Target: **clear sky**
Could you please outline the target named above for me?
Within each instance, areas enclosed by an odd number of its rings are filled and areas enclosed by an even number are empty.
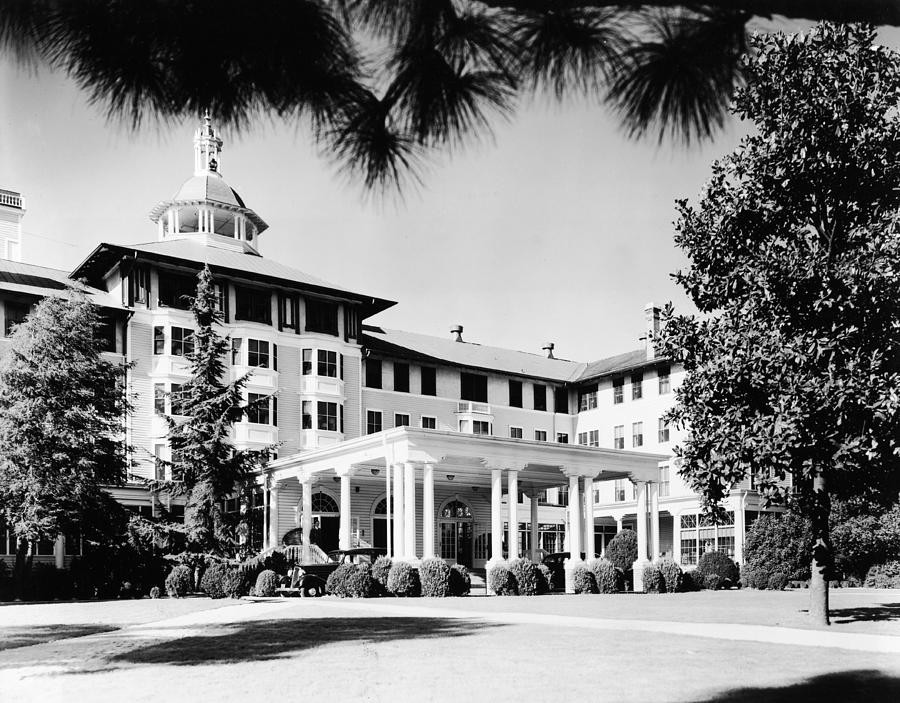
[[[222,175],[271,227],[260,238],[261,254],[353,290],[397,301],[398,305],[369,321],[384,326],[447,337],[453,324],[464,324],[466,341],[538,352],[546,341],[555,341],[557,356],[586,361],[637,348],[644,329],[643,308],[648,301],[692,309],[668,275],[686,263],[672,242],[675,198],[696,198],[714,159],[735,147],[743,127],[732,122],[711,144],[691,148],[625,140],[614,119],[593,101],[527,100],[509,122],[497,121],[495,135],[451,156],[438,155],[419,190],[407,192],[404,201],[374,202],[319,155],[304,128],[282,123],[261,124],[241,136],[223,130]],[[108,121],[71,82],[59,74],[21,70],[3,59],[0,63],[0,187],[20,191],[26,200],[22,259],[31,263],[71,270],[101,241],[127,244],[155,240],[156,231],[147,214],[160,201],[170,198],[193,171],[193,122],[151,127],[136,131]]]

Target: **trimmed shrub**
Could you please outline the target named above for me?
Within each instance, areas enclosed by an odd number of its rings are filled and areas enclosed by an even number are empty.
[[[716,551],[712,551],[702,554],[698,562],[697,571],[705,577],[711,575],[715,575],[719,577],[720,581],[720,588],[726,588],[735,585],[739,582],[739,573],[737,565],[729,558],[720,552]]]
[[[788,579],[786,575],[780,572],[774,572],[769,577],[767,584],[768,590],[774,590],[779,591],[784,590],[788,583]]]
[[[709,590],[719,590],[723,588],[725,582],[719,574],[709,573],[704,575],[700,575],[702,579],[702,587]]]
[[[762,569],[758,569],[752,573],[753,575],[752,587],[759,590],[763,590],[768,587],[769,577],[769,571]]]
[[[537,565],[528,558],[518,558],[509,561],[509,571],[516,584],[516,590],[518,595],[527,596],[537,595],[539,591],[539,579]]]
[[[637,559],[638,550],[637,545],[637,535],[633,530],[627,529],[622,529],[610,542],[606,548],[606,558],[616,567],[621,569],[625,575],[632,569],[634,563]]]
[[[624,585],[624,579],[622,571],[618,569],[612,562],[604,558],[592,559],[587,562],[587,566],[594,576],[597,589],[599,593],[615,593],[621,591]]]
[[[201,590],[207,594],[210,598],[219,599],[226,597],[226,593],[224,583],[230,569],[226,564],[214,564],[206,569],[201,579],[200,586]]]
[[[584,564],[580,564],[575,567],[572,578],[573,582],[573,589],[576,594],[589,594],[597,592],[597,587],[593,573]]]
[[[279,577],[277,573],[269,568],[259,573],[257,577],[254,590],[255,595],[259,597],[271,597],[275,596],[279,581]]]
[[[372,566],[372,576],[375,583],[375,587],[377,595],[388,595],[387,584],[390,570],[392,565],[392,559],[383,555],[377,558]]]
[[[552,590],[552,573],[548,566],[544,564],[537,564],[538,588],[538,594],[544,594]]]
[[[393,563],[390,569],[387,584],[388,591],[396,596],[409,597],[415,597],[420,595],[421,591],[421,585],[418,573],[409,563],[401,561]]]
[[[679,565],[672,559],[664,558],[657,563],[660,571],[665,592],[670,593],[675,593],[683,590],[683,571]]]
[[[158,586],[153,586],[150,590],[149,595],[151,599],[156,599],[160,598],[160,590]]]
[[[450,567],[441,559],[434,557],[423,559],[419,567],[419,574],[421,585],[422,596],[429,597],[448,597],[450,588]]]
[[[336,568],[327,578],[325,588],[326,593],[338,597],[350,597],[349,582],[352,574],[355,570],[355,565],[348,563],[343,563]]]
[[[166,578],[165,583],[166,593],[171,597],[181,598],[186,596],[191,592],[193,584],[193,577],[192,570],[188,567],[184,565],[176,565]]]
[[[697,573],[695,569],[684,571],[682,577],[682,590],[685,592],[695,592],[700,590],[703,588],[702,579]]]
[[[744,552],[744,566],[755,571],[762,569],[767,575],[775,571],[779,571],[787,575],[790,581],[808,579],[810,575],[810,559],[813,544],[810,521],[792,512],[785,513],[766,513],[757,518],[746,532]]]
[[[642,578],[643,588],[645,593],[659,593],[665,589],[662,573],[657,563],[650,563],[643,568]]]
[[[864,586],[876,588],[900,588],[900,561],[896,560],[872,566],[867,573]]]
[[[742,588],[754,588],[756,571],[748,567],[745,567],[740,570],[740,582]]]
[[[228,569],[223,578],[222,584],[225,596],[229,598],[240,598],[248,594],[251,588],[251,577],[248,573],[237,568]]]
[[[467,568],[461,564],[455,564],[450,567],[449,584],[450,596],[464,596],[469,594],[471,587],[471,579]]]
[[[506,562],[497,562],[488,569],[487,576],[489,589],[496,595],[517,595],[515,580],[510,572]]]
[[[347,575],[345,583],[346,592],[349,597],[358,598],[368,598],[374,595],[376,591],[375,582],[372,576],[372,568],[370,564],[365,563],[355,564],[353,569]]]

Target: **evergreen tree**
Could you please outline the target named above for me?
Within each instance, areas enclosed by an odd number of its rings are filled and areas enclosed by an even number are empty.
[[[696,208],[681,202],[676,240],[690,258],[690,267],[675,276],[704,316],[670,318],[663,338],[665,354],[685,365],[687,374],[670,417],[691,432],[679,451],[684,462],[680,472],[716,513],[729,490],[750,476],[768,499],[790,503],[811,520],[813,535],[810,612],[819,623],[828,623],[827,577],[832,558],[828,527],[831,498],[889,507],[896,499],[900,481],[900,168],[896,155],[900,137],[900,54],[876,45],[873,28],[825,25],[804,34],[759,36],[747,66],[748,86],[737,95],[735,111],[757,128],[733,153],[717,163]]]
[[[124,422],[131,408],[124,389],[126,367],[102,357],[99,313],[83,292],[70,288],[65,296],[45,298],[36,305],[24,323],[16,327],[9,348],[0,361],[0,514],[17,537],[16,580],[21,593],[30,565],[29,544],[41,540],[55,540],[59,534],[103,530],[112,500],[102,487],[121,484],[127,479],[129,452],[124,440]]]
[[[181,416],[167,416],[172,457],[170,464],[173,480],[168,488],[186,496],[185,526],[191,550],[216,554],[234,553],[234,535],[223,513],[223,499],[247,488],[254,475],[268,460],[270,450],[236,450],[230,438],[232,427],[248,409],[242,398],[247,376],[229,382],[225,380],[227,371],[224,361],[230,341],[214,329],[224,321],[218,306],[218,297],[208,266],[199,273],[196,296],[190,305],[197,325],[193,335],[193,348],[187,355],[192,377],[181,387]],[[269,402],[266,396],[259,403]]]

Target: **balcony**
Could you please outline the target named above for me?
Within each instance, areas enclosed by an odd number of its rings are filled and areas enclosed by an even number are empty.
[[[491,415],[491,409],[489,404],[469,401],[459,401],[456,414],[483,415]]]

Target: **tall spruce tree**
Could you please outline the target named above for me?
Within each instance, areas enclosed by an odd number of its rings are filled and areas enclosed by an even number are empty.
[[[172,460],[170,464],[173,479],[169,488],[185,495],[185,526],[191,550],[228,556],[235,552],[235,539],[222,507],[225,498],[248,487],[254,475],[267,461],[270,449],[256,450],[235,449],[230,436],[232,427],[249,408],[242,398],[247,376],[226,382],[227,369],[224,360],[229,349],[229,340],[214,329],[224,321],[218,306],[218,297],[209,268],[205,267],[199,274],[196,295],[190,305],[197,326],[193,334],[193,348],[187,355],[192,376],[181,388],[181,404],[183,416],[167,416]],[[267,397],[258,402],[268,402]]]
[[[812,521],[813,538],[810,614],[820,623],[828,623],[827,575],[832,559],[828,522],[831,498],[889,506],[896,500],[900,479],[900,163],[896,158],[900,140],[900,54],[876,45],[874,28],[823,24],[805,34],[757,37],[746,70],[749,82],[736,98],[735,112],[756,126],[735,152],[716,163],[697,207],[681,202],[676,241],[690,258],[690,268],[675,275],[703,315],[670,317],[662,340],[666,354],[684,364],[687,374],[670,417],[691,432],[679,450],[683,461],[680,473],[714,511],[728,491],[751,475],[768,499],[791,503]]]
[[[30,545],[39,540],[55,540],[58,535],[103,530],[111,499],[102,487],[121,484],[126,480],[129,454],[125,441],[124,422],[131,408],[124,390],[126,366],[102,357],[99,312],[82,291],[72,288],[64,296],[43,298],[14,332],[8,349],[0,361],[0,514],[17,537],[16,587],[23,588],[30,568]]]

